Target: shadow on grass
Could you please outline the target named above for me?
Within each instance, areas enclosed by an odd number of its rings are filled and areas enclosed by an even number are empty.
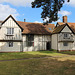
[[[49,54],[52,53],[58,53],[57,50],[47,50],[45,51],[43,50],[38,52],[43,53]]]
[[[75,51],[63,51],[65,52],[61,52],[59,53],[71,55],[75,55]]]
[[[46,59],[37,59],[39,60],[35,59],[27,60],[16,61],[12,61],[8,62],[10,61],[4,62],[0,62],[0,75],[75,75],[75,61],[65,60],[67,61],[59,61],[56,59],[50,59],[44,58]]]

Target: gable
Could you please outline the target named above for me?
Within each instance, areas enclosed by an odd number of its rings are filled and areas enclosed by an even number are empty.
[[[4,27],[2,26],[9,27],[19,27],[23,32],[23,29],[12,16],[11,15],[5,19],[2,23],[1,26]]]
[[[67,32],[72,33],[72,32],[67,25],[66,25],[61,32]]]
[[[74,33],[70,26],[66,23],[67,24],[60,25],[56,27],[55,28],[52,33],[53,34],[55,34],[63,32],[69,32],[74,34]]]
[[[2,24],[2,27],[19,27],[13,20],[10,16],[10,18]]]

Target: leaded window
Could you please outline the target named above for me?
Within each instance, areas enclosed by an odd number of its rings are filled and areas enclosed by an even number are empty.
[[[13,42],[8,42],[8,47],[13,47]]]
[[[27,35],[26,38],[27,46],[34,46],[34,35]]]
[[[10,35],[14,34],[14,28],[7,28],[7,34],[11,34]]]
[[[63,46],[68,46],[68,43],[67,42],[63,42]]]

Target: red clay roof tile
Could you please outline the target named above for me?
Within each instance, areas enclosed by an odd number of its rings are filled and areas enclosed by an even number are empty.
[[[43,23],[35,23],[25,22],[17,21],[18,24],[24,29],[22,33],[23,34],[51,34],[51,33],[55,26],[53,25],[55,24],[49,24],[44,26]],[[50,27],[52,30],[49,30]]]

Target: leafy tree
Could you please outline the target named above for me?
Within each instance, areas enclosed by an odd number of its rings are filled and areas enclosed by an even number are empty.
[[[32,2],[32,8],[38,8],[42,7],[43,10],[41,14],[41,19],[42,17],[44,21],[46,18],[49,18],[49,21],[47,21],[43,24],[51,23],[53,21],[57,21],[58,19],[58,11],[60,11],[60,10],[63,5],[65,1],[66,0],[34,0],[34,2]],[[67,0],[68,3],[70,0]]]

